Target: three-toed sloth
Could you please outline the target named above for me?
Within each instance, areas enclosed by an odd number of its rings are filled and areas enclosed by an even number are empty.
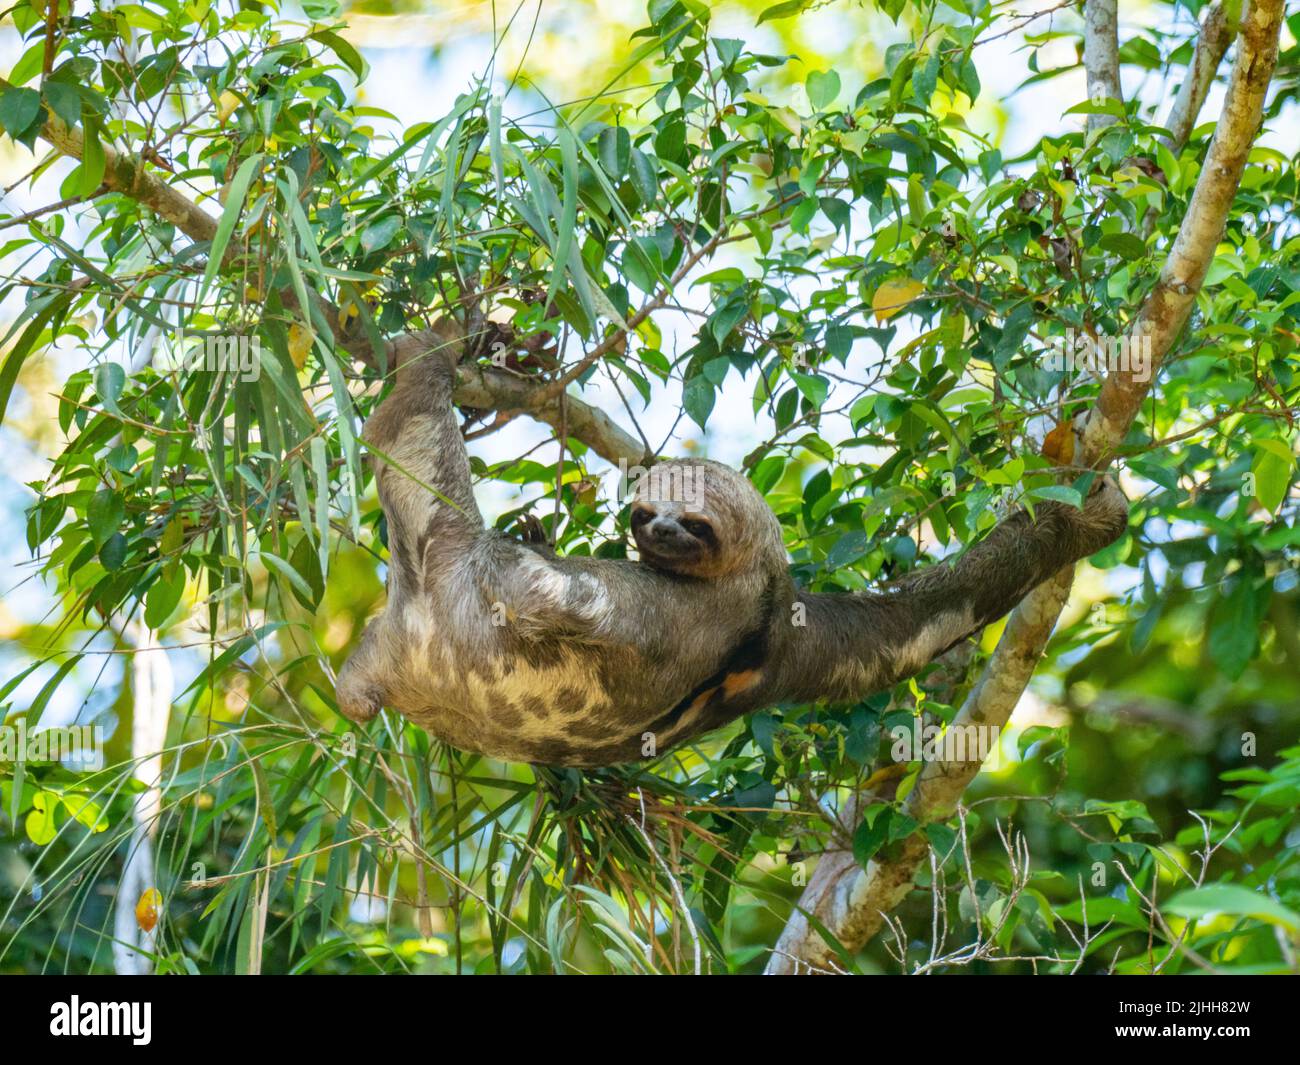
[[[663,463],[637,487],[630,523],[641,561],[563,558],[484,526],[473,497],[468,458],[451,400],[462,341],[458,327],[447,321],[399,345],[396,385],[369,419],[365,431],[389,532],[388,602],[338,676],[338,707],[347,718],[365,723],[387,705],[455,747],[513,761],[592,767],[647,758],[753,711],[780,703],[857,701],[917,672],[945,650],[1006,613],[1035,586],[1068,564],[1112,544],[1127,526],[1128,504],[1113,483],[1100,477],[1082,512],[1065,504],[1039,503],[1035,519],[1017,511],[953,563],[939,562],[877,593],[817,594],[797,589],[790,576],[778,519],[745,477],[715,462]]]

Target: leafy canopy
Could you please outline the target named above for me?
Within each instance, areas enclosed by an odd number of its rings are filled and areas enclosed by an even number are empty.
[[[647,403],[675,403],[703,434],[721,397],[747,396],[764,437],[744,465],[784,525],[796,578],[812,588],[857,590],[973,541],[1012,503],[1080,502],[1092,476],[1042,439],[1088,407],[1099,377],[1048,360],[1059,337],[1126,335],[1183,214],[1212,124],[1173,145],[1146,103],[1080,101],[1022,157],[1009,158],[966,120],[981,98],[980,49],[1016,24],[980,0],[881,4],[901,30],[865,83],[712,33],[706,4],[658,0],[595,96],[560,105],[493,66],[441,113],[406,129],[357,91],[371,73],[328,0],[304,5],[305,23],[268,4],[154,1],[63,12],[52,56],[45,4],[25,0],[10,12],[27,46],[0,90],[0,127],[39,154],[64,203],[10,231],[0,294],[16,307],[0,377],[0,408],[13,423],[25,370],[48,348],[76,349],[78,366],[56,388],[61,447],[33,491],[26,541],[61,603],[58,624],[31,634],[32,669],[59,667],[24,712],[34,727],[55,688],[91,665],[70,654],[133,626],[205,644],[206,662],[174,704],[159,851],[164,966],[246,969],[263,928],[268,967],[327,970],[360,945],[368,966],[403,969],[454,946],[457,964],[531,968],[687,968],[693,936],[716,968],[743,968],[769,941],[801,863],[829,834],[821,799],[871,776],[896,724],[949,719],[963,689],[922,680],[853,708],[778,707],[650,768],[593,776],[502,766],[445,750],[393,719],[353,736],[334,712],[332,677],[377,599],[385,529],[357,436],[390,370],[390,339],[452,313],[475,332],[479,387],[465,401],[467,434],[493,432],[516,409],[617,391],[627,441]],[[1136,501],[1131,534],[1092,562],[1125,575],[1114,618],[1079,620],[1061,638],[1076,658],[1099,642],[1144,667],[1192,632],[1207,630],[1205,669],[1225,688],[1261,663],[1263,618],[1295,610],[1294,412],[1300,246],[1295,230],[1296,159],[1258,145],[1196,310],[1120,456]],[[119,729],[121,763],[95,775],[35,764],[0,779],[5,818],[38,844],[50,894],[7,907],[11,944],[108,918],[85,878],[123,849],[134,788]],[[608,459],[633,458],[622,438],[587,430],[560,410],[563,448],[474,465],[478,477],[514,486],[527,502],[496,519],[507,530],[533,504],[562,552],[624,555],[627,514],[594,485]],[[1110,817],[1107,838],[1147,881],[1162,873],[1146,807],[1090,809],[1061,785],[1067,731],[1048,729],[1026,744],[1005,793],[1027,784],[1061,818]],[[985,901],[1021,899],[996,934],[1060,943],[1074,876],[1016,893],[990,822],[976,817]],[[178,369],[167,343],[181,334],[255,343],[259,373]],[[1125,49],[1125,68],[1180,76],[1191,54],[1183,34],[1159,33]],[[918,829],[884,803],[865,812],[854,850],[864,863]],[[394,929],[351,920],[343,896],[363,884],[387,898]],[[69,966],[106,965],[107,949],[81,937],[40,948]],[[419,936],[430,895],[425,869],[438,873],[446,938]],[[1276,913],[1249,911],[1248,948],[1268,960]],[[927,829],[952,864],[955,822]],[[769,6],[758,21],[779,24],[809,4]],[[1027,85],[1061,75],[1030,54]],[[1077,31],[1021,29],[1033,47]],[[1147,924],[1120,944],[1141,964]],[[220,880],[187,889],[195,861]],[[1086,134],[1082,118],[1100,112],[1116,121]],[[1066,846],[1062,863],[1086,867],[1090,855]],[[1293,76],[1271,106],[1295,96]]]

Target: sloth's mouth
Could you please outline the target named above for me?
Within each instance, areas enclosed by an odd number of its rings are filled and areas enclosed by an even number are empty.
[[[635,540],[642,560],[663,569],[674,571],[683,571],[702,561],[705,553],[700,543],[682,539],[673,539],[669,540],[644,538],[637,536]]]

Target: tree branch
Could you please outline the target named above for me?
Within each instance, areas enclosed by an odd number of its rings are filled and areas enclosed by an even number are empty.
[[[1157,282],[1143,304],[1128,341],[1149,336],[1153,371],[1140,382],[1131,371],[1114,371],[1106,379],[1085,429],[1083,460],[1103,469],[1124,439],[1156,374],[1185,324],[1220,239],[1262,117],[1265,96],[1276,64],[1284,0],[1255,0],[1243,18],[1239,46],[1223,110],[1184,219]],[[800,912],[813,914],[847,950],[857,951],[879,930],[885,916],[910,893],[914,874],[929,851],[924,833],[918,830],[902,842],[899,851],[863,869],[842,859],[819,863],[766,968],[771,974],[824,971],[835,955]],[[1035,589],[1013,613],[989,663],[954,720],[953,726],[1004,726],[1022,695],[1070,592],[1072,567]],[[974,759],[963,762],[931,761],[925,765],[904,807],[921,825],[948,817],[981,766]]]
[[[111,190],[128,196],[170,222],[196,242],[210,242],[216,235],[217,220],[179,191],[152,173],[141,158],[120,152],[106,143],[102,148],[105,156],[104,184]],[[84,143],[82,132],[65,124],[57,115],[51,113],[41,135],[62,154],[80,161],[83,157]],[[0,88],[8,88],[9,84],[0,78]]]
[[[1084,61],[1089,99],[1096,102],[1108,99],[1122,100],[1119,58],[1117,0],[1085,0]],[[1116,116],[1105,114],[1089,114],[1087,121],[1088,132],[1103,128],[1117,121]]]
[[[1165,146],[1174,152],[1179,151],[1186,142],[1200,112],[1219,66],[1230,43],[1232,35],[1222,3],[1216,2],[1206,9],[1191,61],[1165,124],[1171,135],[1161,139]]]

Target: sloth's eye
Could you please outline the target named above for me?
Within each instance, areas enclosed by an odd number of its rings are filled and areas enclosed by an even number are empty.
[[[710,524],[706,521],[694,519],[687,519],[682,522],[683,528],[690,534],[699,539],[706,539],[712,535],[712,529]]]
[[[638,507],[633,509],[631,516],[631,523],[633,527],[639,526],[645,523],[653,516],[653,512],[649,508],[643,507]]]

